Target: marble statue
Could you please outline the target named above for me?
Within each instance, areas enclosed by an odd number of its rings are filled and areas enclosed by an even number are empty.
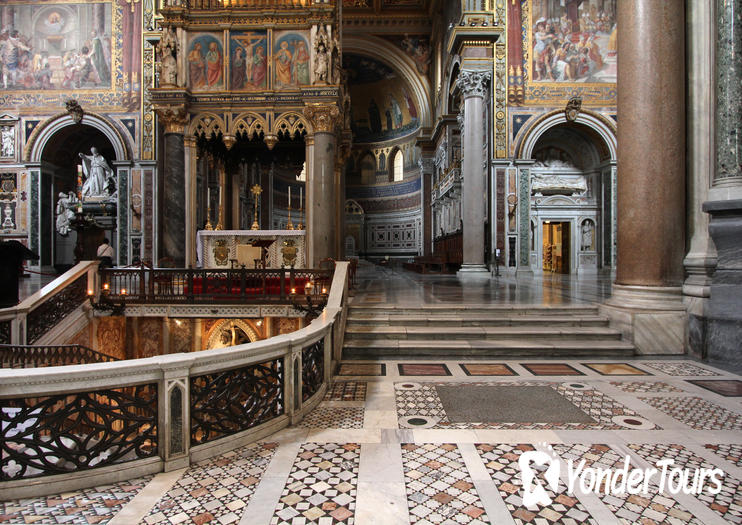
[[[547,159],[543,161],[537,160],[533,165],[533,167],[539,167],[562,168],[568,168],[575,169],[574,165],[567,161],[562,160],[558,159]]]
[[[104,157],[98,153],[97,148],[91,146],[91,155],[86,155],[80,152],[79,156],[83,161],[83,169],[86,179],[82,187],[82,197],[110,197],[112,192],[109,193],[108,188],[111,184],[115,188],[114,172]]]
[[[2,157],[12,157],[15,155],[14,132],[14,128],[10,126],[4,126],[0,132],[0,136],[2,152]]]
[[[532,177],[531,189],[533,194],[566,194],[573,195],[587,192],[587,184],[584,176],[580,175],[572,176],[565,176],[535,173]]]
[[[74,208],[77,203],[76,195],[72,192],[66,194],[60,191],[56,209],[56,228],[57,232],[64,236],[69,234],[71,222],[75,215]]]
[[[12,219],[12,210],[10,204],[6,202],[3,212],[4,218],[2,225],[2,229],[14,229],[15,225]]]
[[[323,41],[318,41],[315,52],[315,83],[328,83],[329,63],[329,56],[327,52],[326,46]]]
[[[582,224],[582,251],[588,251],[593,249],[593,226],[591,221],[587,220]]]
[[[177,62],[175,56],[177,53],[177,42],[174,31],[170,28],[164,28],[161,39],[158,43],[157,50],[160,57],[160,86],[177,86]]]

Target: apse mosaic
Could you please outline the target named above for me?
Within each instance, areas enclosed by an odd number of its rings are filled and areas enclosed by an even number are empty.
[[[17,107],[59,107],[72,93],[87,106],[119,107],[128,111],[138,108],[139,97],[130,93],[140,91],[141,47],[135,43],[141,40],[140,4],[125,7],[110,1],[90,3],[61,1],[55,2],[3,2],[4,6],[0,14],[0,89],[4,92],[0,99],[0,106]]]
[[[235,91],[245,90],[249,91],[265,89],[267,85],[268,57],[268,40],[267,31],[231,31],[230,36],[230,90]]]
[[[343,66],[347,73],[350,85],[352,104],[352,116],[351,125],[354,135],[354,141],[363,143],[387,141],[414,133],[420,126],[418,110],[409,87],[395,71],[383,63],[371,58],[357,55],[345,54],[343,58]]]
[[[224,56],[222,42],[222,34],[198,33],[190,37],[187,56],[189,87],[196,91],[219,90],[224,88]]]
[[[272,58],[274,85],[275,89],[297,88],[301,86],[310,84],[310,70],[311,66],[308,39],[308,33],[304,31],[284,31],[274,33],[274,41]]]

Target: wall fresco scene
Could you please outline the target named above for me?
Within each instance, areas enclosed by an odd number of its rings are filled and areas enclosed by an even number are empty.
[[[274,37],[273,58],[274,85],[275,89],[292,88],[310,84],[310,49],[306,32],[277,32]]]
[[[196,34],[190,38],[187,55],[189,86],[194,91],[216,90],[224,88],[224,57],[221,34]]]
[[[235,31],[230,33],[230,87],[231,91],[248,90],[259,90],[267,88],[268,47],[267,31]]]

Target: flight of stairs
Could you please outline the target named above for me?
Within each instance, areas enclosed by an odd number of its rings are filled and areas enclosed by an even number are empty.
[[[598,314],[597,307],[589,306],[428,305],[417,307],[391,306],[351,306],[348,314],[342,359],[404,358],[421,357],[491,357],[495,358],[516,357],[629,357],[634,355],[634,345],[621,340],[620,332],[608,327],[608,320]]]

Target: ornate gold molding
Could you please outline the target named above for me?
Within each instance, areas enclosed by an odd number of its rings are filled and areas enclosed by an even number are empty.
[[[340,111],[337,105],[309,104],[304,107],[303,112],[304,116],[311,122],[315,133],[333,133],[336,126],[339,123]]]
[[[156,106],[154,109],[165,129],[164,134],[171,133],[184,134],[186,125],[189,120],[184,104],[179,106]]]

